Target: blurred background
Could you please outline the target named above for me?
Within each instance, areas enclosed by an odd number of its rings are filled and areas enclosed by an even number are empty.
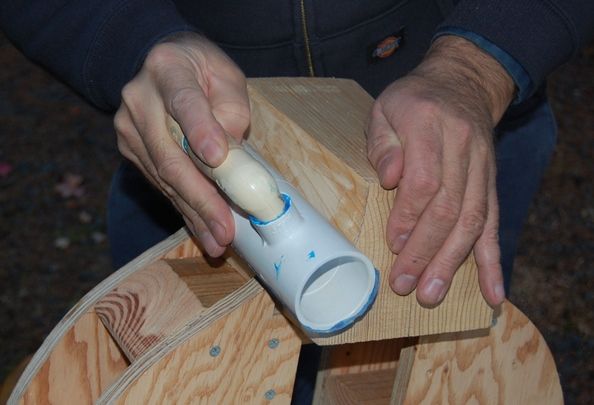
[[[25,59],[0,33],[0,382],[27,355],[33,353],[65,313],[86,293],[111,273],[105,225],[105,208],[111,175],[119,163],[111,117],[93,109],[65,86]],[[559,124],[559,143],[550,168],[530,212],[518,252],[510,300],[534,322],[546,339],[556,360],[567,404],[594,404],[594,43],[581,51],[576,58],[553,74],[549,83],[551,100]]]

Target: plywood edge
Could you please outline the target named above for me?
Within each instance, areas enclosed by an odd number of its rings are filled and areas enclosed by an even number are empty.
[[[56,345],[84,314],[92,310],[95,303],[127,277],[148,264],[161,257],[182,243],[190,237],[186,229],[182,228],[170,237],[146,251],[139,256],[104,280],[89,292],[68,312],[48,335],[27,366],[18,381],[7,403],[11,405],[17,403],[49,357]]]

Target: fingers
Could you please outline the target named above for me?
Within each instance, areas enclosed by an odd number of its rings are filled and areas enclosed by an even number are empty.
[[[444,145],[442,153],[430,153],[429,158],[422,156],[429,154],[422,148],[412,148],[412,153],[408,156],[416,162],[409,177],[405,174],[401,184],[407,186],[403,191],[399,190],[389,222],[399,234],[395,238],[392,247],[399,255],[392,269],[391,280],[394,291],[400,294],[408,294],[416,287],[419,279],[429,264],[434,262],[436,254],[448,239],[459,217],[467,186],[468,163],[463,149],[454,145]],[[419,302],[430,305],[443,299],[451,276],[444,279],[434,278],[424,283],[422,292],[418,290]],[[414,178],[422,173],[429,178],[433,178],[439,187],[436,193],[432,187],[427,187],[425,181],[421,184]],[[437,144],[429,136],[427,143]],[[403,235],[411,235],[405,241]],[[406,217],[401,214],[408,213]]]
[[[483,234],[490,204],[488,197],[488,186],[494,173],[491,169],[493,160],[487,137],[477,134],[462,121],[450,120],[439,126],[409,127],[415,135],[401,134],[405,139],[405,168],[388,222],[388,241],[393,251],[399,254],[392,268],[390,282],[392,288],[397,294],[405,295],[417,288],[417,301],[426,306],[435,306],[444,299],[456,271],[466,258],[477,240]],[[489,284],[494,271],[486,271],[484,283]],[[492,251],[494,245],[486,240],[486,251]],[[493,291],[493,286],[484,287]],[[497,229],[496,219],[493,228]]]
[[[152,183],[168,197],[182,215],[188,226],[201,241],[207,253],[212,256],[218,256],[224,251],[224,247],[232,241],[234,233],[234,225],[229,208],[214,186],[197,170],[191,161],[168,134],[165,122],[166,113],[162,101],[154,89],[141,83],[133,82],[123,93],[123,102],[114,120],[118,136],[118,145],[123,155],[134,163]],[[137,108],[140,103],[142,108]]]
[[[499,218],[498,203],[496,191],[496,184],[495,165],[492,163],[490,169],[491,174],[488,189],[488,213],[484,229],[474,247],[474,254],[479,270],[479,283],[483,295],[490,305],[496,306],[502,303],[505,298],[505,292],[503,282],[503,276],[500,261],[500,250],[498,236],[498,226]]]
[[[213,167],[220,165],[225,160],[228,148],[223,128],[213,115],[210,103],[204,91],[200,86],[195,73],[185,67],[173,67],[164,72],[159,72],[157,80],[157,88],[162,98],[165,109],[179,124],[188,140],[193,151],[207,164]]]
[[[370,119],[366,128],[367,144],[367,154],[370,162],[378,174],[381,185],[387,189],[391,189],[397,186],[402,174],[403,164],[403,159],[401,143],[395,131],[384,116],[382,103],[376,102],[372,110]]]
[[[212,83],[209,101],[212,108],[212,114],[225,130],[229,134],[239,141],[242,139],[250,123],[250,110],[245,79],[242,73],[233,66],[231,74],[221,77],[216,73],[210,78]]]
[[[485,178],[486,174],[482,167],[485,162],[477,158],[472,159],[467,186],[465,192],[463,204],[455,225],[420,277],[417,288],[417,298],[419,302],[427,306],[434,306],[441,302],[450,286],[454,274],[467,257],[476,241],[483,231],[488,208],[487,195],[487,182]]]

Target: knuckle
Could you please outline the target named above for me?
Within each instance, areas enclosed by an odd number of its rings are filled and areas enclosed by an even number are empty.
[[[157,167],[157,171],[158,177],[162,179],[168,183],[174,182],[179,179],[183,177],[183,166],[180,158],[176,157],[165,157],[160,163]]]
[[[450,202],[444,202],[437,204],[431,209],[432,217],[436,224],[451,224],[455,223],[458,218],[459,214],[459,208],[457,204]]]
[[[415,109],[421,116],[425,116],[431,118],[437,117],[437,116],[441,115],[442,111],[442,107],[435,101],[429,98],[419,98],[416,102]]]
[[[166,43],[158,44],[153,47],[145,59],[144,66],[151,71],[159,70],[162,67],[167,65],[171,61],[172,55],[171,45]]]
[[[396,234],[403,234],[410,231],[410,227],[401,226],[404,224],[413,224],[417,221],[418,217],[418,213],[411,207],[401,207],[396,214],[395,219],[397,223],[393,226]]]
[[[185,87],[176,90],[172,95],[169,101],[169,105],[171,113],[176,116],[181,114],[193,105],[197,100],[199,96],[195,89],[189,87]]]
[[[127,106],[134,106],[136,103],[139,96],[138,86],[136,84],[134,80],[132,80],[123,87],[121,91],[121,98],[123,103]]]
[[[416,172],[413,175],[410,182],[411,189],[415,194],[426,195],[432,195],[436,194],[440,187],[440,181],[437,176],[427,170],[420,169]]]
[[[129,116],[124,110],[120,108],[116,113],[114,117],[113,122],[114,128],[118,136],[118,140],[121,137],[126,137],[130,136],[130,131],[129,129],[131,125],[131,121]]]
[[[479,210],[476,210],[464,213],[460,216],[460,225],[463,230],[467,233],[473,236],[477,236],[481,234],[484,228],[485,222],[486,220],[484,211]]]

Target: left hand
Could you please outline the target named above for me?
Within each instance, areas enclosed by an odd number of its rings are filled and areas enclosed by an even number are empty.
[[[455,272],[473,249],[479,270],[479,281],[482,293],[489,304],[498,306],[504,299],[503,281],[499,259],[498,230],[498,208],[495,178],[495,158],[492,131],[513,97],[514,83],[501,65],[470,42],[458,37],[446,36],[437,39],[421,64],[408,75],[387,87],[374,104],[367,130],[369,159],[377,172],[382,186],[388,189],[399,187],[387,224],[387,241],[392,251],[398,255],[390,274],[390,285],[397,294],[406,295],[416,288],[418,301],[425,306],[436,306],[445,297]]]

